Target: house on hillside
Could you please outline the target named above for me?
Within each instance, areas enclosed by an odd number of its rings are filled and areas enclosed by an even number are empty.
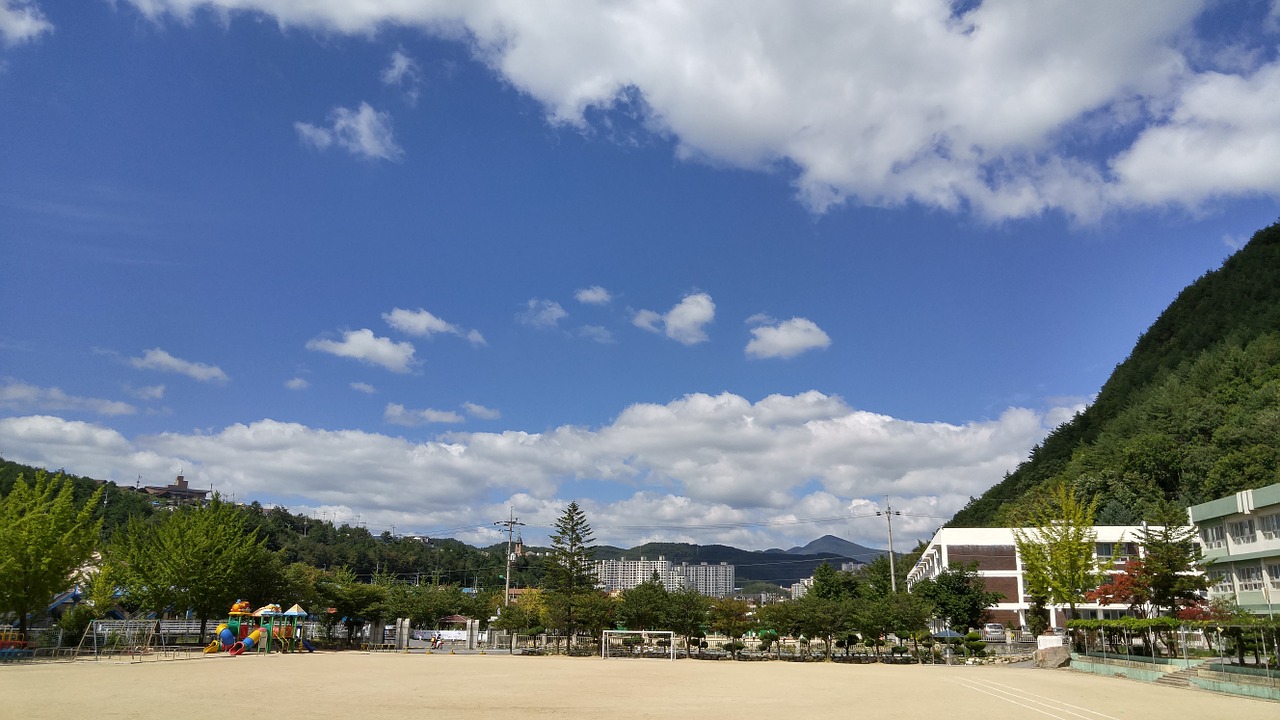
[[[1205,562],[1205,571],[1212,583],[1209,590],[1210,598],[1229,598],[1244,610],[1257,614],[1271,614],[1280,602],[1280,482],[1192,506],[1188,510],[1190,521],[1196,527]]]
[[[177,475],[174,484],[163,486],[143,486],[140,491],[159,500],[164,500],[170,504],[199,503],[206,501],[212,490],[202,490],[190,487],[187,481],[183,475]]]
[[[984,579],[987,590],[1002,594],[1005,598],[990,610],[991,620],[1012,628],[1026,628],[1031,599],[1026,595],[1022,563],[1018,553],[1013,528],[942,528],[934,536],[907,577],[908,587],[925,579],[934,578],[953,564],[965,565],[976,562],[978,575]],[[1138,541],[1141,526],[1096,526],[1095,558],[1103,562],[1111,562],[1117,573],[1128,560],[1142,557],[1144,551]],[[1081,602],[1076,607],[1080,618],[1111,619],[1133,614],[1126,606]],[[1049,627],[1065,627],[1067,611],[1065,607],[1049,607]],[[1019,532],[1033,533],[1034,529],[1027,528]]]

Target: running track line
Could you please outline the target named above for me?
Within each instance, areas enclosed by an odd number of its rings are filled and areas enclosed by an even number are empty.
[[[1120,720],[1104,713],[1043,696],[996,682],[969,678],[959,680],[951,679],[950,681],[970,689],[1059,720],[1067,720],[1067,716],[1090,720],[1094,717],[1103,718],[1107,720]],[[1086,715],[1066,708],[1083,711]],[[1045,702],[1032,698],[1041,698],[1050,702]],[[1037,705],[1050,709],[1048,710],[1040,709]]]

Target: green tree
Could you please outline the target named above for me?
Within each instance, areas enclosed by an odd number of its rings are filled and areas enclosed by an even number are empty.
[[[717,598],[712,600],[709,616],[709,623],[712,628],[730,638],[734,648],[732,653],[736,659],[738,640],[754,625],[750,612],[750,607],[746,601],[732,598]]]
[[[667,628],[684,636],[686,645],[686,653],[690,652],[690,639],[704,637],[709,614],[711,602],[709,598],[691,589],[686,588],[670,594],[668,601],[668,614],[664,622]]]
[[[662,626],[669,617],[670,594],[662,583],[655,579],[622,592],[617,615],[618,621],[630,630],[649,630],[668,629]]]
[[[966,566],[955,564],[940,573],[937,577],[918,582],[910,589],[913,594],[931,604],[936,616],[942,619],[952,631],[964,634],[971,628],[981,627],[989,609],[1004,596],[998,593],[987,591],[982,577],[977,574],[977,563],[971,563]]]
[[[93,519],[102,492],[101,488],[81,504],[75,501],[72,487],[61,474],[51,477],[39,470],[30,484],[20,474],[9,492],[0,501],[0,612],[15,613],[21,634],[27,631],[29,614],[46,606],[53,596],[71,586],[75,572],[88,561],[98,544],[102,521]]]
[[[557,520],[551,539],[552,548],[544,580],[549,624],[568,636],[571,644],[579,629],[583,629],[585,620],[579,612],[584,606],[577,596],[596,593],[597,580],[593,559],[594,549],[592,541],[593,532],[577,502],[571,502]]]
[[[1047,499],[1032,515],[1032,527],[1028,530],[1014,530],[1015,542],[1023,567],[1023,575],[1028,595],[1044,598],[1054,604],[1068,606],[1070,619],[1076,618],[1076,605],[1084,599],[1084,594],[1098,587],[1106,578],[1107,565],[1095,561],[1096,532],[1093,528],[1097,501],[1086,503],[1077,498],[1068,483],[1060,481],[1050,488]]]
[[[1172,617],[1185,608],[1197,606],[1202,602],[1202,593],[1208,589],[1210,582],[1208,576],[1198,570],[1202,555],[1194,527],[1185,526],[1185,511],[1166,501],[1157,504],[1153,520],[1159,524],[1154,527],[1146,527],[1138,533],[1138,539],[1145,550],[1137,580],[1147,588],[1150,602],[1159,611]]]
[[[811,591],[801,598],[791,603],[791,618],[794,629],[798,629],[806,638],[812,639],[821,638],[824,642],[826,660],[831,660],[835,638],[847,634],[855,627],[859,608],[866,603],[847,595],[836,597],[821,597]]]
[[[576,502],[571,502],[556,521],[555,531],[550,538],[552,544],[550,561],[544,582],[546,589],[569,595],[594,590],[597,582],[593,559],[594,550],[592,538],[593,533],[584,513]]]
[[[132,521],[111,549],[111,559],[121,567],[129,599],[142,607],[159,613],[192,611],[200,621],[202,636],[210,618],[223,615],[235,600],[246,597],[254,584],[263,547],[255,531],[247,530],[245,514],[216,496],[205,506],[185,506],[160,519],[158,523]]]

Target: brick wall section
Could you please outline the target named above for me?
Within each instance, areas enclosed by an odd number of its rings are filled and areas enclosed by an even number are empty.
[[[1014,545],[999,545],[987,546],[971,545],[952,545],[947,548],[947,555],[949,563],[966,565],[972,562],[978,562],[978,569],[984,571],[1008,570],[1017,570],[1016,549]],[[1013,593],[1008,596],[1013,599],[1017,593]]]

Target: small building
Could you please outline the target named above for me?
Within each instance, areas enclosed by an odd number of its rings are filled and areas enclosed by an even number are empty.
[[[190,487],[187,481],[183,475],[177,475],[174,483],[166,486],[146,486],[140,489],[148,495],[175,503],[194,502],[204,502],[212,490],[202,490]]]
[[[1257,614],[1270,614],[1280,602],[1280,482],[1192,506],[1188,510],[1189,519],[1196,529],[1205,561],[1205,571],[1211,583],[1209,598],[1230,598],[1242,609]]]

